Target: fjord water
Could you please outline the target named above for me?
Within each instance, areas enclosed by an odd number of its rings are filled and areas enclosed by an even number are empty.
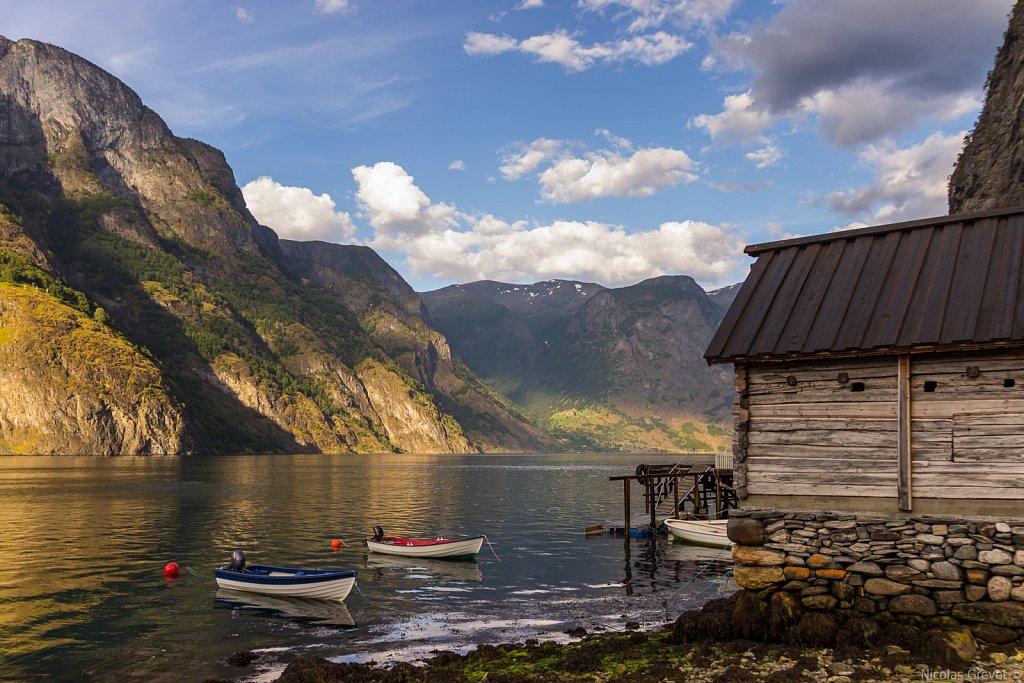
[[[728,553],[691,549],[660,538],[632,540],[583,534],[588,525],[622,518],[622,484],[607,477],[631,474],[635,464],[675,462],[678,455],[604,455],[342,456],[306,455],[157,458],[4,457],[0,469],[0,680],[201,680],[210,676],[272,681],[286,662],[305,652],[348,661],[411,659],[437,649],[465,650],[477,643],[515,642],[528,638],[567,639],[566,628],[621,630],[629,621],[655,627],[714,595],[720,580],[708,559],[725,560]],[[358,587],[343,605],[250,599],[216,589],[211,572],[241,548],[251,563],[358,570]],[[497,557],[486,546],[475,563],[368,556],[359,541],[375,524],[394,534],[487,535]],[[231,654],[254,649],[261,657],[244,670],[224,663]],[[172,560],[183,566],[178,581],[165,581],[161,569]],[[347,542],[338,552],[329,547],[334,537]]]

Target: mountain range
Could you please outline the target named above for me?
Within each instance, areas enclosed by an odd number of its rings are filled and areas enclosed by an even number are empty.
[[[583,444],[611,450],[723,450],[732,434],[721,427],[729,418],[732,402],[731,369],[707,366],[701,356],[726,310],[688,276],[666,276],[647,280],[633,286],[611,289],[593,283],[553,280],[524,286],[490,281],[451,286],[422,295],[432,324],[448,338],[455,352],[483,379],[522,408],[528,416],[568,446]],[[728,306],[730,292],[719,289],[718,300]]]
[[[413,452],[524,452],[569,449],[703,449],[723,447],[731,392],[726,370],[707,368],[700,356],[731,295],[727,290],[707,294],[688,277],[665,277],[618,289],[565,281],[520,285],[478,282],[419,295],[368,247],[283,240],[252,217],[222,153],[199,141],[176,137],[130,88],[95,65],[58,47],[29,40],[0,39],[0,453]]]

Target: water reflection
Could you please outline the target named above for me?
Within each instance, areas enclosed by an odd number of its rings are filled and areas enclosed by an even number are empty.
[[[672,456],[249,456],[202,458],[2,458],[0,484],[0,679],[61,678],[69,673],[91,680],[200,679],[235,676],[238,672],[221,661],[240,650],[264,648],[276,653],[267,660],[283,662],[309,647],[331,657],[375,656],[387,650],[408,658],[421,647],[458,649],[473,643],[533,637],[567,638],[564,630],[581,625],[590,630],[621,628],[626,620],[655,624],[671,618],[690,594],[714,585],[713,572],[700,573],[700,561],[664,540],[584,536],[585,526],[622,517],[622,488],[607,477],[630,472],[637,462],[672,462]],[[216,610],[212,569],[226,562],[233,549],[242,549],[251,563],[358,570],[358,587],[344,604],[354,625],[344,630],[302,627],[302,618],[286,609],[252,606]],[[359,539],[376,524],[395,534],[465,536],[487,533],[498,557],[485,552],[469,563],[369,555],[359,543],[331,551],[331,538]],[[195,570],[170,583],[163,581],[162,568],[171,560]]]
[[[394,573],[408,579],[417,580],[430,579],[477,582],[483,581],[483,574],[477,562],[452,561],[424,558],[416,558],[368,553],[365,564],[366,570],[360,573],[364,581],[375,574]]]
[[[307,625],[347,628],[356,626],[354,617],[343,602],[317,599],[280,597],[222,589],[218,589],[214,604],[217,608],[233,610],[256,610],[266,616],[289,619]]]

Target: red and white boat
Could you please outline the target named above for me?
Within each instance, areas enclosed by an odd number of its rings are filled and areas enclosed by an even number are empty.
[[[473,559],[479,552],[485,539],[484,535],[468,538],[448,539],[440,537],[436,538],[418,538],[391,536],[385,536],[381,527],[374,527],[374,536],[363,541],[371,552],[393,555],[424,558],[465,559]]]

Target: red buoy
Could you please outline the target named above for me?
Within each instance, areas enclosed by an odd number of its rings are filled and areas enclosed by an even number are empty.
[[[331,547],[336,550],[342,547],[342,541],[336,538],[331,541]]]
[[[174,579],[178,578],[179,574],[179,566],[176,562],[171,562],[166,564],[163,571],[164,578],[170,579]]]

